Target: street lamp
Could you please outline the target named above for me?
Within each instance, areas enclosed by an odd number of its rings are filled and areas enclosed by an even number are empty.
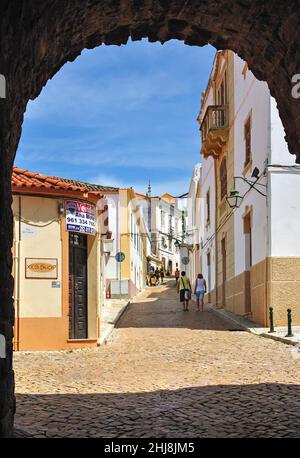
[[[243,200],[243,198],[237,190],[232,190],[226,198],[228,204],[230,208],[239,208]]]
[[[176,248],[180,248],[180,243],[177,239],[174,243],[174,244]]]
[[[232,190],[226,198],[228,204],[230,208],[239,208],[243,200],[248,193],[253,189],[257,192],[264,197],[268,197],[260,189],[255,186],[259,186],[264,188],[268,187],[264,184],[258,183],[261,176],[260,171],[256,166],[252,173],[251,178],[255,178],[255,182],[244,177],[234,176],[234,190]],[[241,180],[249,186],[249,188],[242,197],[238,191],[236,189],[236,180]]]

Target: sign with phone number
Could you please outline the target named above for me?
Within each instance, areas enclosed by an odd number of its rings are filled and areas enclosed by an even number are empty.
[[[75,201],[66,201],[66,227],[67,231],[85,234],[90,235],[96,235],[96,215],[95,206],[91,204]]]

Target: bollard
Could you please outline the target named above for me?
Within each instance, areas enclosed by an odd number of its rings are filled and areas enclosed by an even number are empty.
[[[270,307],[269,310],[269,314],[270,328],[269,333],[273,333],[275,332],[274,325],[274,318],[273,311],[274,311],[273,307]]]
[[[287,333],[286,337],[293,337],[292,328],[292,310],[290,309],[287,310],[288,320],[288,335]]]

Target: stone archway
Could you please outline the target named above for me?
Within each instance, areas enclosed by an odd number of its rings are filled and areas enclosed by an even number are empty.
[[[300,101],[291,97],[291,77],[300,71],[299,66],[300,21],[299,0],[277,1],[275,7],[269,2],[258,0],[155,0],[40,0],[2,0],[0,8],[1,39],[0,52],[0,73],[6,77],[6,99],[0,99],[0,306],[0,334],[6,337],[7,358],[0,360],[0,436],[9,436],[12,432],[14,407],[14,384],[12,367],[13,285],[11,274],[12,260],[11,256],[12,236],[11,195],[10,187],[11,169],[20,137],[23,116],[28,100],[36,98],[49,79],[68,61],[72,61],[86,48],[93,48],[102,44],[125,44],[130,36],[135,41],[147,36],[150,41],[164,42],[171,39],[183,40],[186,44],[200,46],[210,43],[218,49],[230,49],[236,52],[245,60],[258,79],[267,80],[272,94],[277,100],[280,113],[286,132],[291,153],[295,155],[300,164]]]

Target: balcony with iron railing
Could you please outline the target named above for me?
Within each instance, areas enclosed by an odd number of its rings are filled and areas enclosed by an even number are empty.
[[[204,157],[212,156],[214,157],[218,157],[222,151],[223,146],[225,145],[228,139],[229,118],[228,113],[228,105],[212,105],[207,108],[206,112],[200,127],[201,131],[202,145],[202,149],[201,151]]]

